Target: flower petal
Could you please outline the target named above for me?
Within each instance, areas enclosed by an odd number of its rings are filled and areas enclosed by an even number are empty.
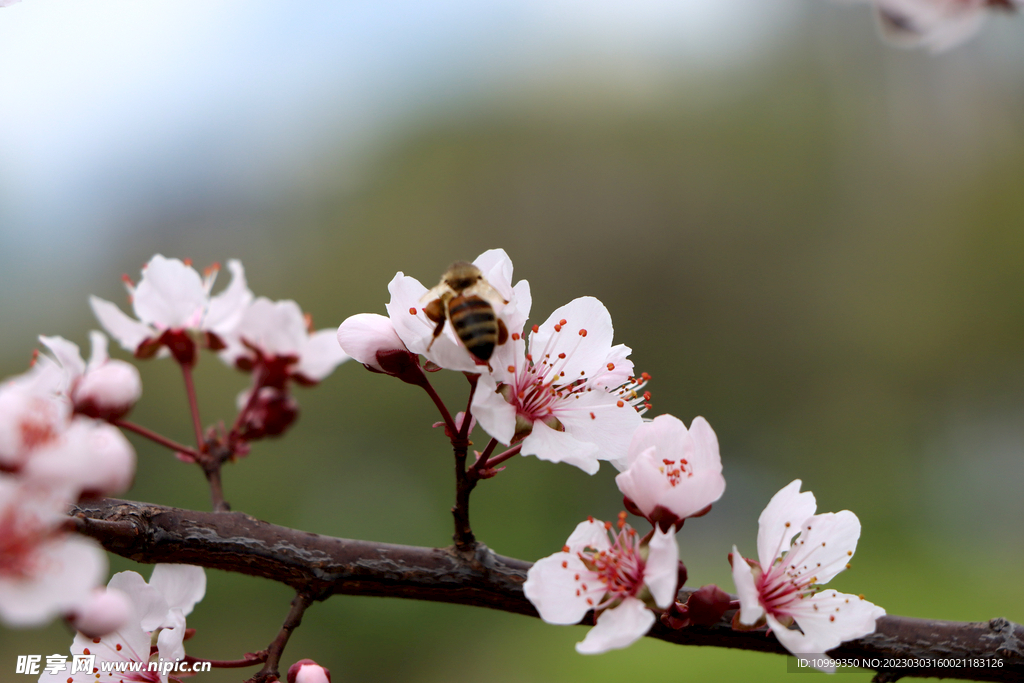
[[[626,598],[622,603],[614,608],[605,610],[598,619],[595,627],[590,630],[584,640],[576,645],[577,652],[584,654],[599,654],[610,650],[628,647],[646,634],[655,623],[654,613],[647,609],[643,602],[635,598]]]
[[[576,466],[588,474],[595,474],[599,468],[597,457],[599,450],[597,444],[580,441],[567,432],[561,432],[549,427],[540,420],[533,423],[533,430],[522,442],[521,455],[534,455],[540,459],[556,463],[563,462]],[[481,425],[485,424],[481,418]]]
[[[338,343],[335,329],[322,329],[310,335],[301,352],[299,361],[295,368],[295,372],[310,380],[320,381],[330,375],[337,366],[349,359]]]
[[[758,519],[759,527],[757,540],[758,556],[762,568],[767,571],[783,551],[788,551],[793,538],[800,530],[800,525],[815,513],[816,502],[812,492],[799,492],[802,483],[799,479],[793,481],[774,495]]]
[[[561,353],[567,354],[563,364],[558,367],[568,380],[596,375],[604,369],[611,350],[613,331],[611,317],[605,306],[598,299],[591,297],[580,297],[555,310],[530,338],[530,352],[537,360],[548,354],[553,358]],[[567,320],[564,326],[559,324],[562,319]]]
[[[801,601],[800,612],[794,615],[800,630],[788,629],[769,614],[767,620],[777,640],[791,653],[801,655],[813,655],[822,654],[846,641],[862,637],[875,631],[877,618],[885,615],[885,610],[857,596],[833,591],[826,591]]]
[[[477,389],[474,395],[472,405],[472,413],[482,428],[493,437],[505,445],[509,445],[515,434],[516,420],[516,408],[507,402],[497,390],[495,383],[492,377],[486,374],[479,377]]]
[[[69,384],[85,373],[86,365],[76,344],[58,336],[49,337],[45,336],[39,336],[39,341],[49,349],[60,364],[67,375]]]
[[[579,591],[580,582],[576,580],[576,575],[587,576],[592,575],[576,554],[565,552],[559,552],[537,561],[528,571],[527,579],[523,586],[524,593],[534,606],[544,621],[551,624],[569,625],[578,623],[600,598],[603,592],[603,584],[597,580],[591,582],[600,588],[587,592]]]
[[[231,332],[239,323],[253,297],[252,293],[247,286],[247,282],[241,262],[235,259],[231,259],[226,263],[232,275],[232,280],[226,288],[221,293],[210,298],[208,307],[202,323],[202,329],[211,331],[219,335],[225,335]]]
[[[125,350],[134,353],[143,341],[156,335],[156,331],[150,326],[130,317],[114,304],[94,296],[90,296],[90,304],[97,319],[109,334],[116,339]]]
[[[203,312],[207,304],[207,294],[199,273],[178,259],[168,259],[157,253],[144,267],[143,275],[134,293],[133,306],[138,319],[159,329],[181,329],[198,327]]]
[[[813,516],[805,521],[799,529],[801,534],[790,552],[783,560],[796,572],[814,577],[811,583],[824,584],[839,573],[845,570],[855,551],[861,530],[861,525],[855,514],[850,511],[841,511],[837,513],[825,513]]]
[[[148,584],[153,587],[163,596],[171,610],[180,610],[183,615],[188,615],[193,609],[195,604],[205,596],[206,586],[206,579],[205,572],[202,567],[180,564],[156,564]]]
[[[734,544],[731,557],[732,573],[740,604],[740,623],[750,626],[756,624],[765,613],[755,583],[753,571],[746,560],[741,555]]]
[[[674,530],[666,533],[656,528],[649,545],[649,554],[644,570],[644,582],[647,586],[658,607],[665,609],[671,605],[677,595],[678,569],[678,547]]]

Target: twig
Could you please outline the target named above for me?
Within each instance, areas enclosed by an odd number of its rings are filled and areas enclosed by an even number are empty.
[[[198,450],[202,453],[206,452],[206,447],[198,406],[196,393],[191,368],[191,364],[185,363],[179,363],[182,372],[190,408],[197,446]]]
[[[290,610],[277,636],[268,648],[266,661],[261,670],[247,681],[247,683],[267,683],[278,680],[279,673],[278,669],[281,656],[292,632],[300,625],[305,611],[314,599],[308,594],[300,591],[292,601]]]
[[[176,452],[180,452],[199,460],[199,454],[194,448],[178,443],[146,428],[126,420],[120,419],[116,419],[109,422],[113,425],[140,435]]]
[[[453,538],[456,548],[462,551],[470,551],[477,543],[469,521],[469,503],[470,495],[478,480],[474,472],[467,473],[466,462],[469,444],[468,436],[472,420],[471,407],[479,378],[479,374],[465,373],[470,385],[470,392],[460,431],[453,435],[451,441],[455,458],[456,502],[452,509],[455,531]]]

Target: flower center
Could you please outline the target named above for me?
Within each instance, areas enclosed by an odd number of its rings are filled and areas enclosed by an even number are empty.
[[[650,378],[645,372],[639,378],[631,377],[625,382],[615,387],[597,386],[596,381],[615,370],[613,362],[589,376],[584,369],[571,378],[565,373],[574,354],[587,334],[587,330],[570,328],[566,319],[562,319],[555,326],[543,349],[535,350],[532,345],[535,337],[531,337],[531,353],[525,353],[525,340],[519,332],[511,335],[512,344],[523,345],[521,356],[518,352],[516,358],[522,358],[526,361],[509,367],[508,371],[514,375],[509,389],[503,392],[509,402],[516,406],[518,419],[527,424],[540,420],[550,423],[558,419],[559,415],[578,408],[572,404],[583,395],[595,389],[617,396],[616,407],[624,407],[628,404],[642,414],[650,407],[650,392],[639,393]],[[535,336],[539,329],[535,324],[531,330]],[[571,335],[576,339],[568,341],[564,335]],[[593,411],[593,406],[577,410]],[[590,419],[596,419],[595,412],[590,412]]]
[[[635,596],[644,585],[644,570],[646,562],[640,552],[640,540],[636,531],[624,522],[625,513],[620,513],[617,532],[613,530],[612,522],[604,523],[613,544],[605,550],[585,549],[579,553],[579,557],[592,573],[590,577],[576,577],[584,591],[588,590],[585,580],[599,581],[605,590],[604,596],[596,606],[589,598],[587,602],[597,609],[602,609],[627,597]]]
[[[12,507],[0,514],[0,576],[13,579],[26,579],[39,571],[40,559],[37,552],[37,547],[44,537],[42,526],[33,518],[23,515],[18,515]]]
[[[662,466],[658,469],[664,475],[671,486],[675,487],[682,481],[684,477],[693,477],[693,468],[685,458],[677,461],[666,459],[662,460]]]

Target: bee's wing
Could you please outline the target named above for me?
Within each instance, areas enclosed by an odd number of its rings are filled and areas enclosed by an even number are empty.
[[[475,295],[485,300],[492,306],[499,306],[510,303],[488,282],[482,278],[477,282],[462,293],[468,296]]]
[[[449,285],[448,285],[443,281],[426,292],[420,299],[420,303],[424,303],[438,299],[450,298],[453,294],[453,293]]]

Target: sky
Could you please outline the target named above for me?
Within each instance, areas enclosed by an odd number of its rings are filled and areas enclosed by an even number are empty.
[[[299,179],[327,135],[360,149],[396,122],[450,99],[519,79],[542,78],[554,65],[604,57],[643,75],[683,60],[703,69],[754,58],[793,23],[796,5],[786,0],[769,9],[755,0],[647,0],[629,3],[560,1],[342,2],[160,2],[29,0],[4,8],[0,16],[0,184],[0,218],[5,236],[30,229],[38,239],[99,227],[105,218],[158,188],[180,186],[185,193],[259,194]]]

